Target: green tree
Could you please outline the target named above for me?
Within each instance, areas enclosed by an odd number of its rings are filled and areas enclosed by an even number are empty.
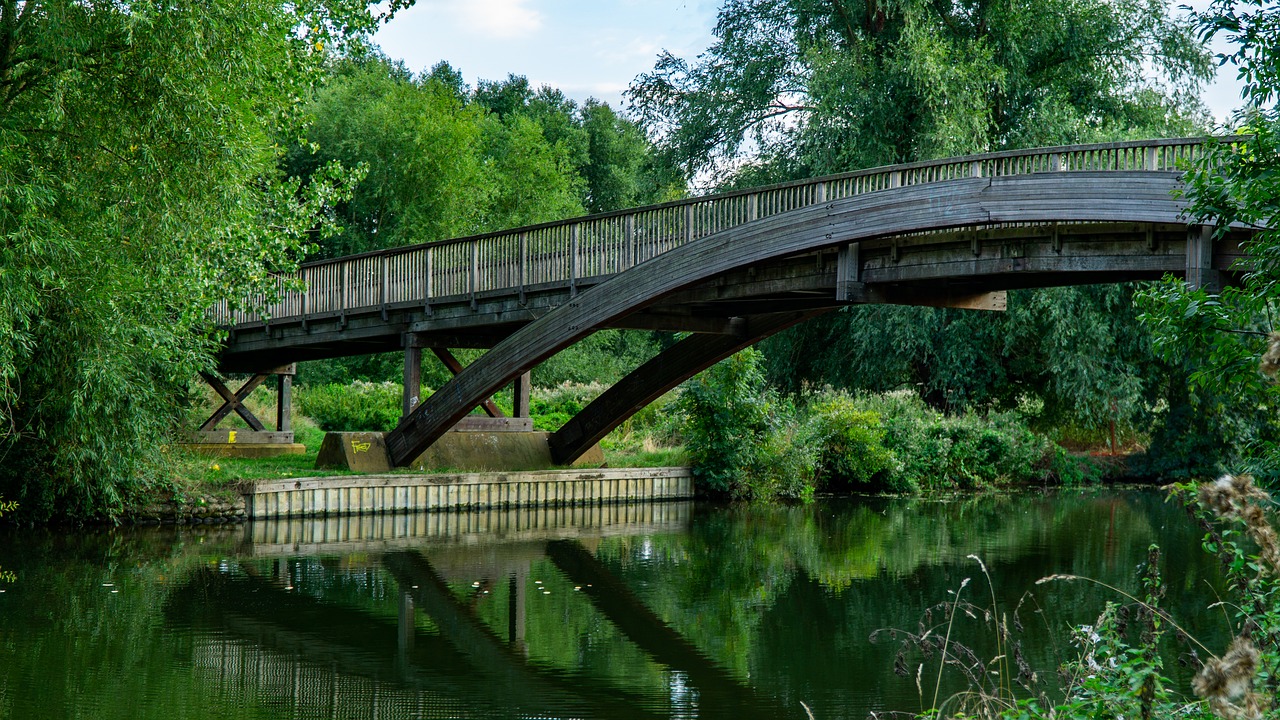
[[[528,117],[513,115],[500,120],[494,117],[488,118],[484,128],[484,158],[489,194],[484,210],[484,223],[487,229],[497,230],[571,218],[583,214],[580,198],[582,181],[575,171],[567,147],[562,143],[549,143],[539,125]]]
[[[945,3],[922,0],[852,2],[848,0],[726,0],[718,15],[715,43],[693,63],[664,52],[652,72],[639,76],[628,93],[641,121],[687,174],[740,166],[742,149],[755,147],[758,163],[749,174],[757,179],[776,179],[1004,148],[1071,142],[1126,135],[1134,130],[1179,135],[1197,125],[1203,112],[1194,94],[1211,72],[1208,57],[1189,27],[1170,18],[1164,0],[1052,0],[1034,3],[967,0]]]
[[[1235,67],[1243,82],[1244,107],[1235,114],[1234,124],[1247,134],[1216,145],[1188,176],[1191,221],[1216,225],[1215,242],[1226,238],[1232,224],[1255,231],[1244,247],[1249,261],[1238,270],[1243,283],[1220,290],[1210,287],[1192,288],[1180,280],[1168,280],[1143,295],[1144,324],[1154,333],[1156,352],[1185,371],[1176,390],[1188,396],[1190,409],[1169,441],[1204,466],[1243,466],[1274,481],[1280,459],[1280,387],[1259,372],[1258,356],[1276,357],[1277,342],[1275,319],[1280,308],[1280,151],[1280,113],[1276,105],[1280,84],[1280,10],[1268,2],[1219,0],[1195,16],[1204,41],[1224,33],[1234,49],[1220,56],[1221,63]],[[1276,363],[1264,361],[1263,370],[1274,378]]]
[[[0,1],[0,224],[0,492],[21,502],[23,512],[35,517],[109,515],[165,477],[160,449],[172,436],[181,413],[176,400],[196,371],[212,367],[213,336],[206,330],[206,311],[216,301],[259,293],[272,275],[293,268],[319,210],[334,198],[333,172],[324,168],[304,193],[277,169],[280,151],[275,139],[297,131],[297,98],[307,95],[329,52],[354,52],[377,21],[362,2],[280,2],[127,4],[62,0]]]
[[[290,174],[307,177],[334,160],[348,167],[363,167],[366,172],[350,200],[337,210],[344,231],[321,245],[322,255],[331,257],[473,234],[485,227],[483,213],[488,190],[482,160],[483,112],[465,107],[453,89],[434,77],[417,84],[402,66],[379,57],[341,62],[326,86],[307,104],[304,116],[308,127],[305,142],[291,148],[285,167]]]
[[[579,188],[583,207],[590,213],[604,212],[675,199],[684,194],[684,184],[677,170],[659,157],[636,123],[615,113],[608,104],[592,99],[579,106],[559,91],[545,86],[534,91],[525,77],[512,74],[503,82],[480,82],[473,99],[505,120],[514,116],[528,117],[539,125],[548,141],[562,150],[583,182]]]

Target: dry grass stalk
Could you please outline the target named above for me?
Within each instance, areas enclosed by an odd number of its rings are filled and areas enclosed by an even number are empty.
[[[1215,714],[1229,720],[1254,720],[1262,718],[1265,704],[1263,699],[1254,689],[1254,681],[1260,658],[1259,652],[1251,639],[1243,635],[1235,638],[1224,656],[1208,660],[1193,680],[1193,689],[1198,696],[1205,699]],[[1198,496],[1200,503],[1224,521],[1240,521],[1259,549],[1260,573],[1268,570],[1280,578],[1280,542],[1261,505],[1272,502],[1270,495],[1254,485],[1254,479],[1248,475],[1225,475],[1212,483],[1205,483],[1200,486]],[[1270,335],[1270,346],[1263,360],[1263,371],[1274,376],[1280,367],[1280,332]]]

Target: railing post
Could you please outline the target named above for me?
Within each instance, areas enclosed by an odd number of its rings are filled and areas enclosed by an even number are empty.
[[[579,242],[580,224],[576,223],[570,227],[570,275],[569,279],[570,283],[570,297],[576,297],[577,291],[578,267]]]
[[[683,244],[688,244],[692,242],[694,236],[693,227],[694,209],[692,204],[686,204],[684,211],[684,223]]]
[[[975,178],[981,178],[983,175],[981,161],[972,161],[970,164],[970,177]]]
[[[432,261],[433,247],[428,247],[423,249],[423,313],[429,316],[433,314],[431,304],[432,284]]]
[[[1148,171],[1154,171],[1158,170],[1158,149],[1153,146],[1146,148],[1145,152],[1144,169]]]
[[[624,269],[632,267],[636,264],[635,231],[635,216],[628,214],[624,220]]]
[[[518,237],[517,279],[519,303],[524,306],[526,300],[526,279],[528,254],[527,243],[527,233],[521,232]]]
[[[307,276],[307,269],[303,268],[299,274],[304,286],[301,299],[301,321],[302,329],[306,332],[308,325],[308,319],[310,300],[310,296],[312,288]]]
[[[387,255],[379,255],[380,261],[379,290],[379,297],[381,317],[384,322],[388,319],[388,284],[389,276]]]
[[[889,188],[899,188],[902,184],[902,171],[891,171],[889,178]]]
[[[826,181],[817,183],[815,190],[815,197],[814,204],[821,204],[825,202],[827,194]]]
[[[758,194],[752,193],[748,195],[747,212],[747,221],[749,222],[758,219]]]
[[[346,314],[349,297],[350,263],[346,261],[341,263],[342,269],[340,303],[340,322],[344,327],[346,323]]]
[[[471,245],[470,262],[470,286],[471,308],[474,312],[478,308],[477,296],[479,281],[479,242],[474,240],[469,244]]]
[[[1062,170],[1062,157],[1060,153],[1052,153],[1050,156],[1050,171],[1057,172]]]

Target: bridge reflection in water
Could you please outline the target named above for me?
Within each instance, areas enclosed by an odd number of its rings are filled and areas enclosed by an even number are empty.
[[[685,531],[691,518],[690,503],[672,503],[522,512],[465,513],[253,524],[237,557],[201,571],[173,591],[165,605],[168,621],[197,630],[191,663],[230,701],[267,705],[291,717],[369,718],[556,717],[640,718],[718,716],[783,718],[804,716],[801,706],[785,707],[710,660],[645,606],[592,552],[602,538]],[[549,655],[538,642],[586,643],[566,624],[569,606],[593,606],[592,624],[612,624],[631,662],[648,680],[603,675],[586,664],[567,671],[544,661]],[[531,627],[545,628],[531,641]],[[652,680],[659,678],[658,698]]]

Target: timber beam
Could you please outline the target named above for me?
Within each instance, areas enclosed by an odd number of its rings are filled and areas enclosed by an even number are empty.
[[[434,347],[430,349],[445,366],[455,377],[463,373],[464,367],[448,349]],[[505,414],[500,410],[491,398],[485,398],[480,402],[479,406],[483,408],[487,416],[491,418],[506,418]]]
[[[797,312],[771,314],[745,319],[743,333],[736,335],[691,335],[637,368],[596,398],[548,438],[553,460],[558,465],[571,464],[628,418],[681,383],[726,357],[788,327],[831,310],[834,306]]]

